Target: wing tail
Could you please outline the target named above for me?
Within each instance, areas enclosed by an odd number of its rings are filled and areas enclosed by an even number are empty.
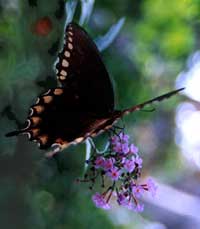
[[[10,137],[18,135],[22,133],[24,131],[20,130],[17,130],[15,131],[10,132],[4,135],[7,137]]]

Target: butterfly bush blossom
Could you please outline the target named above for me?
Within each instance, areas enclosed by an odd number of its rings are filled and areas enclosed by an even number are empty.
[[[79,181],[87,182],[91,182],[90,190],[92,189],[96,182],[100,177],[101,181],[101,186],[104,192],[97,192],[91,197],[96,207],[108,210],[111,208],[110,201],[111,197],[115,198],[118,204],[136,212],[142,212],[144,208],[144,204],[139,201],[145,192],[148,192],[155,196],[157,187],[152,179],[150,178],[144,183],[139,183],[138,181],[141,174],[142,165],[143,161],[138,152],[138,148],[133,144],[129,144],[129,136],[122,132],[110,138],[110,147],[106,152],[99,154],[95,151],[91,154],[90,158],[86,161],[88,168],[83,180],[80,179]]]

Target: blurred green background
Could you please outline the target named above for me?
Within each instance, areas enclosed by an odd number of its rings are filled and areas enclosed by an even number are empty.
[[[38,149],[36,144],[27,141],[26,135],[15,138],[5,138],[3,134],[16,128],[23,123],[27,116],[29,108],[39,94],[47,89],[56,85],[56,81],[53,65],[63,41],[63,31],[66,19],[65,6],[65,1],[61,0],[0,0],[0,116],[0,223],[2,229],[36,229],[106,228],[161,229],[170,228],[183,229],[200,228],[199,205],[199,185],[200,177],[198,165],[185,158],[178,143],[181,137],[176,132],[180,124],[176,124],[176,110],[181,101],[186,100],[199,110],[199,101],[178,95],[158,104],[155,112],[148,112],[148,107],[143,111],[136,112],[124,118],[127,132],[131,135],[133,141],[139,148],[144,161],[143,176],[152,176],[158,181],[158,185],[163,194],[159,194],[157,199],[145,199],[146,207],[144,212],[140,215],[116,206],[109,212],[95,208],[91,200],[91,193],[86,185],[77,184],[74,180],[82,175],[85,155],[85,145],[72,146],[61,153],[58,158],[65,170],[61,175],[53,159],[46,159],[43,152]],[[186,67],[189,56],[199,50],[200,42],[200,0],[175,0],[171,1],[157,0],[96,0],[90,20],[84,26],[93,38],[106,33],[112,24],[116,23],[121,17],[125,17],[126,21],[119,34],[112,44],[102,54],[106,66],[110,74],[114,87],[116,103],[116,108],[122,109],[147,100],[174,89],[177,77]],[[100,148],[105,143],[106,139],[104,135],[95,139]],[[79,1],[75,15],[74,20],[79,21],[81,4]],[[40,21],[46,23],[47,31],[40,31],[37,26]]]

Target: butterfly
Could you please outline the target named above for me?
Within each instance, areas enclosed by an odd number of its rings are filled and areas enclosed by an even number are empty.
[[[108,130],[124,115],[142,109],[145,105],[150,104],[156,101],[160,101],[173,95],[182,90],[183,88],[173,91],[127,109],[119,110],[114,110],[114,94],[111,82],[109,76],[96,45],[84,29],[75,23],[69,23],[66,27],[65,32],[63,49],[58,55],[58,61],[56,65],[57,76],[60,86],[55,88],[50,89],[38,97],[35,103],[30,107],[30,111],[27,119],[25,128],[14,131],[6,134],[7,137],[23,134],[28,134],[29,140],[38,142],[39,148],[45,150],[54,146],[61,150],[72,144],[80,143],[90,137],[94,137],[106,130]]]

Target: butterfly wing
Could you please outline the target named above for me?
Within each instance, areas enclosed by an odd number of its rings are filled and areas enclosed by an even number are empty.
[[[27,133],[30,140],[37,141],[39,144],[41,149],[47,149],[54,144],[59,144],[62,149],[73,143],[79,143],[83,141],[88,137],[93,137],[105,130],[111,128],[114,123],[124,115],[135,111],[140,110],[147,105],[151,104],[155,102],[159,102],[172,96],[183,90],[184,88],[179,89],[165,94],[137,105],[125,110],[121,111],[115,111],[104,117],[97,115],[93,113],[82,110],[82,101],[72,87],[66,86],[65,88],[61,88],[51,89],[43,95],[39,96],[36,102],[30,109],[30,113],[27,120],[28,125],[23,129],[9,133],[5,136],[12,136],[17,135],[21,133]]]
[[[59,144],[63,148],[73,143],[79,143],[83,141],[90,136],[94,136],[100,132],[103,128],[108,126],[109,122],[109,117],[104,117],[97,114],[93,112],[87,111],[83,109],[84,103],[73,87],[67,86],[64,88],[57,88],[48,90],[46,93],[39,96],[35,104],[31,106],[29,115],[27,121],[27,126],[21,130],[10,132],[5,136],[12,136],[20,134],[28,134],[29,140],[38,142],[41,149],[47,149],[54,144]]]
[[[114,109],[114,97],[112,85],[105,67],[102,61],[97,48],[93,41],[83,29],[74,23],[70,23],[66,28],[65,33],[65,37],[63,50],[58,54],[58,63],[56,64],[57,76],[62,88],[51,89],[43,95],[39,96],[35,104],[29,109],[31,110],[27,120],[28,125],[23,129],[9,133],[5,136],[13,136],[23,133],[27,133],[30,140],[37,141],[42,149],[46,149],[56,143],[61,145],[66,146],[74,142],[79,143],[89,136],[94,136],[104,128],[106,128],[111,122],[105,123]]]
[[[73,85],[77,92],[79,92],[80,96],[84,101],[84,105],[83,110],[85,110],[103,114],[113,111],[114,107],[114,95],[112,85],[107,71],[102,61],[98,50],[96,46],[92,40],[89,36],[81,27],[74,23],[70,23],[66,28],[65,33],[63,50],[58,54],[58,61],[56,65],[58,79],[63,88],[69,85]]]
[[[22,133],[27,133],[30,140],[38,141],[41,149],[46,149],[55,144],[59,144],[63,148],[72,143],[79,143],[85,140],[86,138],[95,136],[102,131],[110,128],[112,124],[124,115],[134,111],[142,109],[145,105],[168,98],[183,89],[176,90],[128,109],[121,111],[114,111],[114,98],[112,86],[108,74],[102,61],[96,46],[84,30],[75,24],[71,23],[66,27],[65,44],[63,49],[59,54],[59,60],[56,66],[57,70],[57,75],[62,87],[60,88],[51,89],[43,95],[39,96],[35,104],[31,106],[30,113],[27,120],[28,125],[23,129],[9,133],[5,136],[13,136]]]

